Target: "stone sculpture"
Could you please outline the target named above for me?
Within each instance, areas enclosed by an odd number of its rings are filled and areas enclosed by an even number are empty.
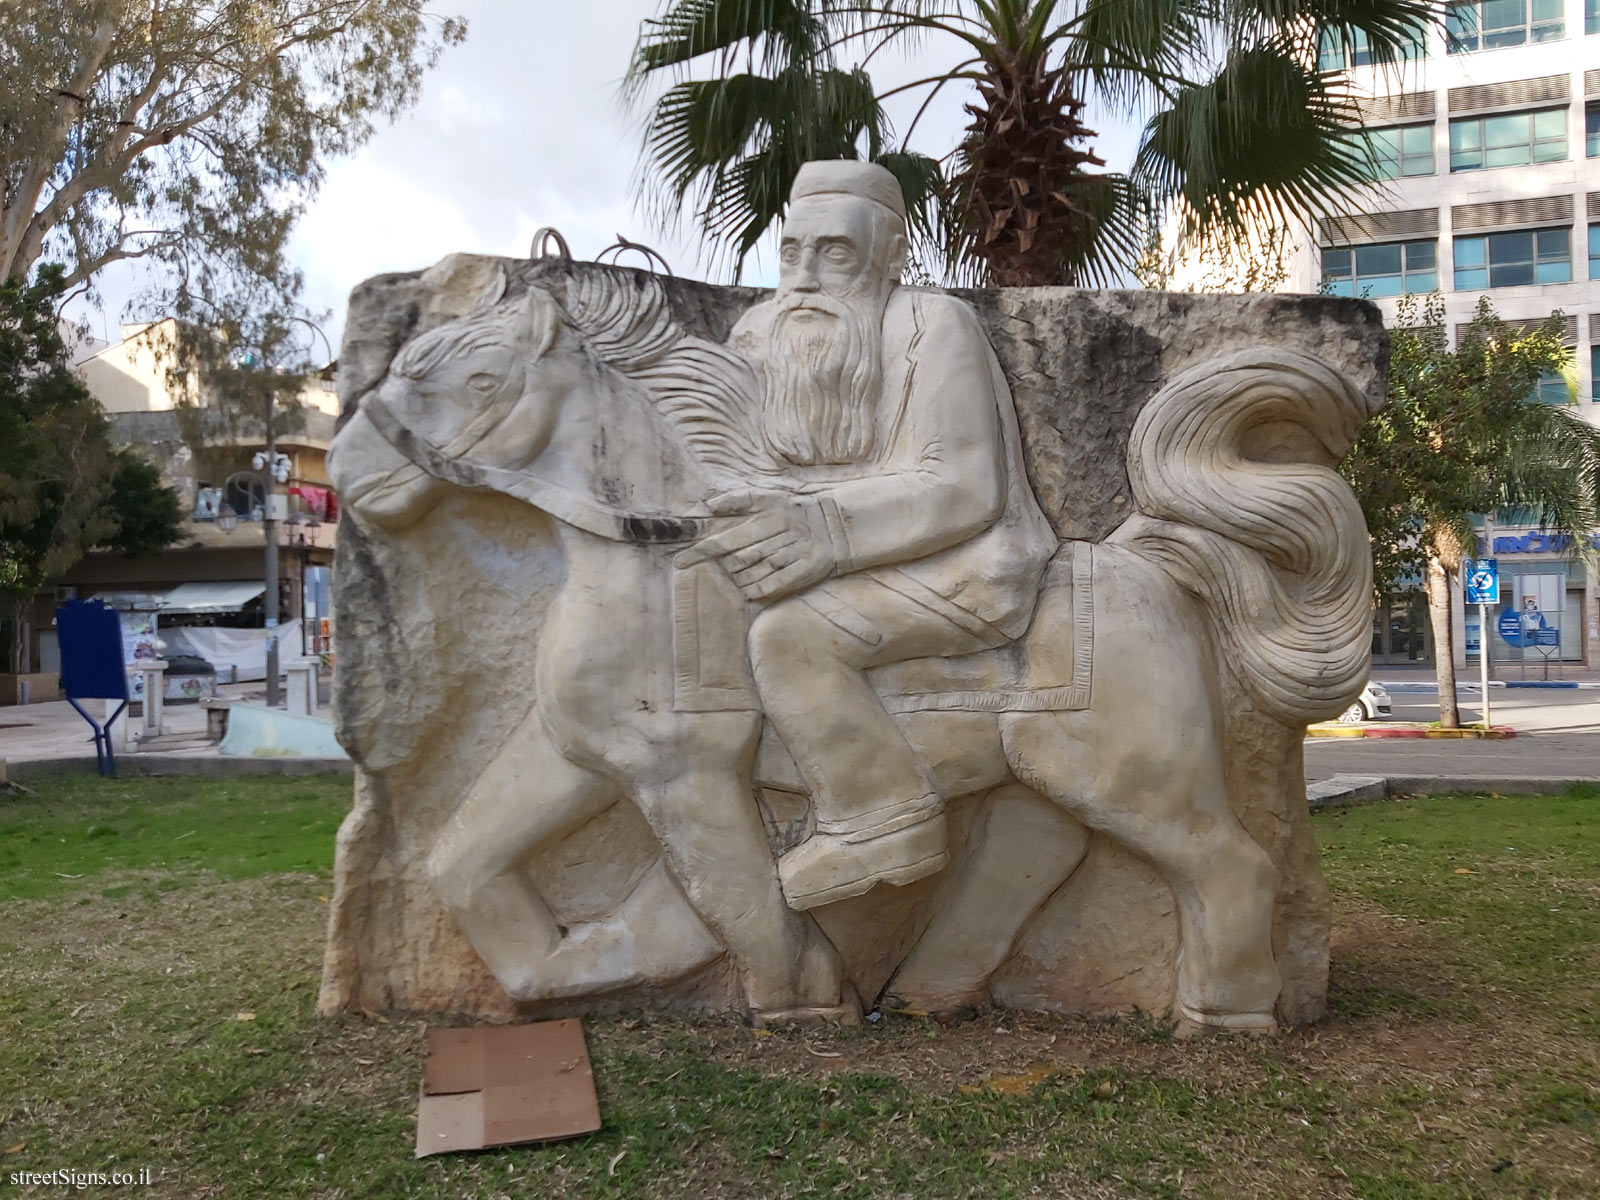
[[[640,1002],[746,1008],[757,1022],[850,1018],[885,996],[925,1010],[981,1004],[1170,1011],[1185,1030],[1266,1030],[1319,1015],[1325,990],[1327,905],[1306,820],[1298,747],[1305,723],[1340,712],[1366,677],[1370,567],[1360,509],[1332,467],[1382,397],[1382,332],[1370,306],[1326,299],[1122,296],[1056,290],[958,296],[897,285],[906,241],[898,188],[881,167],[817,162],[796,180],[772,297],[597,266],[459,258],[357,292],[341,363],[347,413],[329,460],[349,518],[337,571],[340,736],[358,763],[357,805],[342,830],[322,1010],[387,1007],[534,1015]],[[1071,332],[1045,319],[1101,326],[1080,341],[1107,359],[1075,392],[1096,420],[1081,449],[1062,436],[1058,356],[1073,353]]]

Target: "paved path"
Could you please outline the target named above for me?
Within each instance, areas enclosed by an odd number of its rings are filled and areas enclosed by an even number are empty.
[[[1308,739],[1304,746],[1307,782],[1316,782],[1338,774],[1400,776],[1591,779],[1600,782],[1600,733],[1536,734],[1506,740],[1448,739]]]
[[[1405,776],[1427,775],[1490,778],[1576,778],[1600,780],[1600,690],[1589,687],[1575,689],[1491,688],[1490,700],[1494,724],[1514,727],[1519,736],[1505,741],[1403,739],[1307,739],[1305,753],[1307,779],[1313,782],[1338,774]],[[1438,719],[1438,687],[1431,671],[1375,667],[1372,676],[1386,686],[1399,681],[1408,686],[1391,690],[1395,720],[1430,722]],[[1471,689],[1457,687],[1462,720],[1472,722],[1481,720],[1481,698],[1475,681]],[[1568,669],[1568,679],[1583,683],[1600,683],[1600,673]]]
[[[65,700],[32,705],[0,707],[0,759],[15,763],[83,757],[92,761],[94,754],[93,736],[87,723]],[[206,715],[200,704],[167,702],[163,708],[163,743],[162,747],[127,751],[126,756],[174,755],[188,757],[217,755],[217,744],[204,739]],[[265,684],[259,682],[220,686],[218,692],[225,698],[259,704],[265,702]],[[104,701],[83,701],[85,709],[101,721],[104,717]],[[325,678],[320,689],[324,697],[331,691]],[[316,714],[326,719],[330,714],[324,705]],[[134,717],[129,728],[139,730],[141,721]]]

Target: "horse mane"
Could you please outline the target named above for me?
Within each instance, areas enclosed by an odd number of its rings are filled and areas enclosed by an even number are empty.
[[[712,472],[742,483],[752,475],[770,473],[775,467],[756,426],[761,386],[756,372],[745,359],[724,347],[692,335],[673,317],[666,292],[659,279],[649,275],[588,266],[568,273],[563,310],[597,359],[644,387],[654,405],[683,440],[692,456]]]

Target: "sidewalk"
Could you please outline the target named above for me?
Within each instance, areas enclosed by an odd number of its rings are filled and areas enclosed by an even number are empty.
[[[1511,689],[1534,688],[1600,690],[1600,668],[1573,664],[1551,664],[1547,681],[1542,664],[1530,663],[1525,674],[1517,664],[1491,663],[1490,689],[1507,688]],[[1434,667],[1426,664],[1385,664],[1373,663],[1370,677],[1391,692],[1435,691],[1437,687],[1437,677]],[[1479,669],[1476,663],[1457,669],[1457,693],[1478,694],[1481,690]]]
[[[92,732],[87,722],[65,700],[31,705],[0,707],[0,760],[17,763],[74,758],[86,758],[92,767],[95,752]],[[119,762],[134,758],[177,757],[218,757],[218,744],[206,738],[206,710],[198,703],[166,701],[163,707],[163,735],[158,745],[116,752]],[[219,686],[218,697],[255,704],[265,704],[264,681]],[[318,689],[323,702],[314,715],[324,719],[331,717],[326,701],[332,689],[325,678]],[[104,721],[104,701],[82,701],[84,708],[98,720]],[[129,729],[136,734],[140,728],[140,718],[129,720]]]

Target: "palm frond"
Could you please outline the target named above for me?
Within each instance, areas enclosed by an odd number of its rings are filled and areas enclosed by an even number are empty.
[[[675,0],[657,17],[643,22],[624,83],[624,97],[633,98],[651,71],[684,65],[705,55],[745,47],[765,73],[816,58],[826,39],[826,28],[816,0]]]
[[[1350,128],[1359,126],[1359,113],[1349,97],[1330,89],[1321,75],[1283,46],[1263,46],[1233,53],[1213,80],[1181,88],[1170,107],[1154,115],[1147,126],[1131,174],[1145,192],[1179,211],[1186,235],[1204,237],[1217,230],[1243,235],[1253,220],[1286,221],[1323,215],[1335,209],[1353,191],[1370,185],[1370,156],[1348,138]]]
[[[1238,47],[1289,38],[1314,57],[1322,37],[1329,34],[1347,47],[1354,46],[1358,33],[1374,65],[1392,67],[1404,61],[1407,50],[1434,26],[1443,24],[1445,4],[1438,0],[1221,0],[1219,23],[1228,44]]]
[[[1051,39],[1064,43],[1063,61],[1086,78],[1096,94],[1119,110],[1127,111],[1146,98],[1169,97],[1207,48],[1207,25],[1193,0],[1089,0],[1077,14],[1052,30]]]

